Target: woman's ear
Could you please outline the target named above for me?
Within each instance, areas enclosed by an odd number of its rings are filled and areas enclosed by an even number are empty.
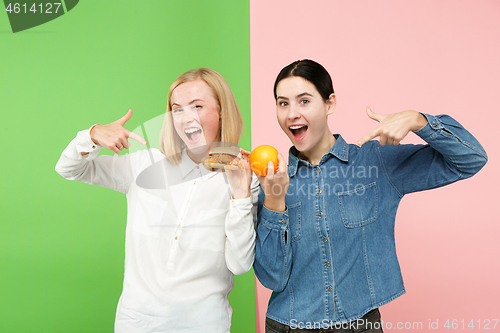
[[[329,115],[333,113],[336,106],[336,98],[334,93],[333,93],[331,94],[330,94],[329,98],[326,103],[327,103],[327,115]]]

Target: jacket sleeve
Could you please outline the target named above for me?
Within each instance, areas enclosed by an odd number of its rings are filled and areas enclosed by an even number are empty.
[[[226,236],[225,249],[225,258],[228,269],[235,275],[243,274],[249,271],[252,267],[255,257],[255,240],[256,234],[255,229],[255,225],[257,217],[257,208],[259,184],[257,177],[253,175],[251,187],[251,194],[249,198],[239,199],[231,199],[230,202],[229,210],[226,216],[225,227]]]
[[[77,135],[63,151],[56,165],[55,170],[63,177],[69,180],[77,180],[86,183],[106,187],[126,194],[133,178],[129,154],[109,156],[107,155],[97,156],[102,147],[94,144],[91,139],[89,134],[90,130],[79,131]]]
[[[376,146],[380,158],[383,171],[391,184],[401,197],[408,193],[436,188],[446,185],[459,180],[469,178],[478,172],[487,162],[487,156],[485,151],[478,141],[454,119],[446,115],[433,116],[424,114],[428,120],[427,124],[415,133],[429,144],[421,145]]]
[[[279,292],[284,290],[288,282],[290,276],[292,263],[292,248],[290,242],[288,209],[283,213],[272,211],[263,206],[264,198],[264,193],[260,190],[259,197],[259,205],[256,246],[255,254],[254,271],[257,277],[263,286],[274,291]]]

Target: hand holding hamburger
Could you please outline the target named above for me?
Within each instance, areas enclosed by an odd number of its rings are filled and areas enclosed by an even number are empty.
[[[209,151],[209,157],[204,157],[201,161],[206,169],[210,171],[217,172],[225,172],[225,170],[236,170],[243,171],[245,168],[242,162],[242,158],[241,149],[238,147],[222,147],[215,147]]]
[[[202,163],[207,170],[215,172],[225,172],[228,181],[233,191],[232,194],[233,199],[240,199],[250,197],[250,187],[252,180],[252,172],[248,160],[250,153],[236,146],[220,146],[218,147],[213,147],[209,152],[209,156],[202,159]]]

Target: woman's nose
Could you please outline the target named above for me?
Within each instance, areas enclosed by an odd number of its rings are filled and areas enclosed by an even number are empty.
[[[290,119],[296,119],[300,117],[300,113],[296,105],[291,104],[288,109],[288,112],[287,117]]]
[[[183,121],[186,123],[193,122],[191,121],[198,120],[198,116],[195,110],[192,109],[194,108],[188,107],[187,107],[183,110],[185,110],[183,114]]]

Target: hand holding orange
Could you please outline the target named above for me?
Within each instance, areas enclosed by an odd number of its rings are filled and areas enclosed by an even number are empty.
[[[274,169],[273,173],[277,171],[278,167],[278,151],[274,147],[267,145],[262,145],[255,148],[251,153],[249,159],[250,167],[257,175],[262,176],[266,176],[268,171],[268,161],[273,161]]]

